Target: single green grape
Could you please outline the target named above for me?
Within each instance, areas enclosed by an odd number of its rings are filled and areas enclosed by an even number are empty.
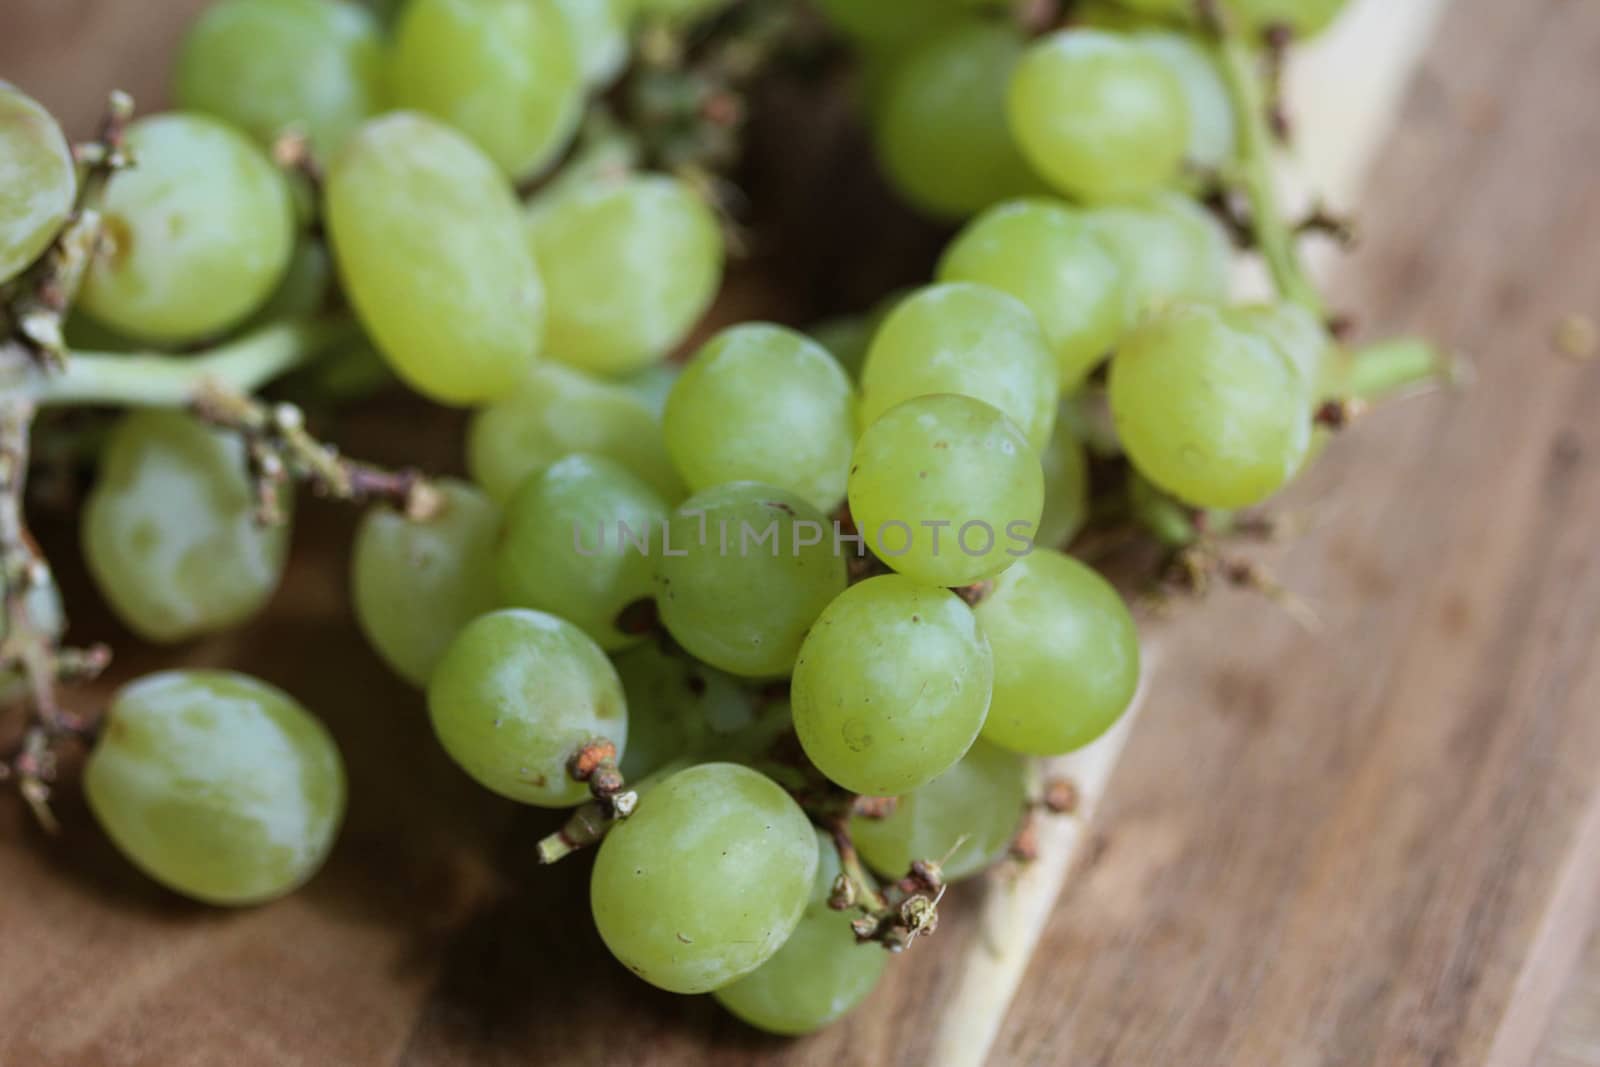
[[[665,650],[661,641],[650,641],[615,655],[614,660],[629,706],[629,740],[620,768],[628,781],[634,782],[676,759],[705,750],[719,735],[739,733],[756,721],[756,694],[732,677],[680,653]]]
[[[1133,43],[1155,55],[1166,64],[1182,85],[1189,116],[1189,141],[1185,157],[1192,167],[1209,172],[1222,172],[1237,159],[1238,131],[1230,96],[1213,49],[1193,35],[1173,31],[1145,30],[1130,37]]]
[[[970,608],[956,595],[897,575],[884,575],[853,585],[821,614],[802,647],[794,669],[791,693],[796,733],[808,757],[824,775],[849,791],[872,796],[897,796],[934,780],[964,755],[978,735],[988,711],[995,666],[990,647]]]
[[[527,480],[508,502],[504,527],[493,555],[500,595],[505,604],[547,611],[571,622],[609,652],[638,642],[644,634],[626,631],[619,625],[625,608],[653,594],[653,570],[670,509],[650,487],[619,464],[602,457],[580,453],[563,458]]]
[[[1043,474],[1037,452],[1012,422],[992,406],[969,397],[948,394],[920,397],[891,409],[866,429],[857,444],[848,491],[851,514],[868,547],[894,570],[922,582],[947,587],[964,586],[997,574],[1026,552],[1035,535],[1043,506]]]
[[[282,896],[308,881],[320,869],[334,842],[345,809],[346,783],[340,753],[325,727],[286,693],[250,676],[223,670],[176,670],[152,674],[128,684],[115,695],[83,775],[84,793],[94,816],[119,850],[141,870],[170,889],[206,903],[233,906],[257,904]]]
[[[645,981],[672,992],[687,994],[710,992],[756,969],[772,957],[790,937],[806,908],[818,864],[817,836],[800,806],[774,782],[749,768],[729,763],[707,763],[677,773],[644,795],[633,815],[613,828],[600,847],[591,879],[591,905],[598,932],[614,956]]]
[[[592,373],[615,376],[637,372],[660,358],[683,340],[710,305],[721,282],[724,256],[722,233],[709,206],[683,181],[657,174],[595,180],[536,200],[527,217],[531,249],[546,275],[551,299],[546,349],[550,357]]]
[[[425,687],[436,665],[453,639],[467,623],[498,605],[492,561],[500,523],[499,509],[475,487],[451,479],[435,484],[442,497],[441,511],[426,519],[412,519],[386,506],[373,507],[364,517],[354,539],[352,566],[353,607],[358,624],[376,651],[395,672],[416,686]]]
[[[627,25],[636,0],[551,0],[565,22],[574,54],[586,85],[592,88],[599,88],[613,81],[627,64],[630,48]]]
[[[1149,312],[1178,301],[1224,303],[1229,292],[1232,249],[1227,234],[1206,209],[1188,197],[1175,193],[1162,193],[1138,203],[1102,206],[1085,213],[1085,219],[1121,267],[1125,299],[1125,323],[1131,327]]]
[[[506,502],[523,482],[561,458],[574,452],[590,453],[612,459],[645,481],[668,503],[680,501],[687,493],[668,455],[660,423],[645,403],[621,385],[599,381],[557,363],[540,363],[514,394],[477,412],[468,427],[467,466],[474,479],[496,500]]]
[[[667,446],[676,466],[692,489],[702,490],[737,481],[759,482],[796,493],[822,512],[830,512],[843,501],[856,428],[856,396],[851,381],[827,351],[803,335],[779,326],[751,323],[721,331],[695,354],[670,394],[663,423]]]
[[[7,82],[0,80],[0,285],[8,281],[37,259],[48,247],[65,224],[73,206],[77,188],[75,163],[62,131],[47,110]]]
[[[513,180],[539,173],[563,150],[577,130],[582,111],[584,83],[575,46],[565,18],[549,0],[410,0],[400,18],[385,70],[387,89],[394,106],[428,113],[465,133]]]
[[[781,949],[755,971],[713,992],[714,999],[738,1019],[767,1032],[793,1037],[823,1029],[856,1008],[877,987],[890,955],[877,944],[857,942],[847,913],[832,909],[828,903],[841,866],[831,837],[818,831],[819,861],[809,900],[800,921]]]
[[[890,181],[915,207],[941,218],[964,218],[997,202],[1043,188],[1018,149],[1007,126],[1007,89],[1026,45],[1021,32],[1000,22],[966,20],[940,30],[898,58],[887,74],[873,118],[877,154]]]
[[[288,548],[288,523],[264,527],[256,519],[257,499],[247,474],[245,449],[236,437],[211,429],[192,417],[175,411],[143,410],[126,415],[117,423],[102,451],[97,480],[83,507],[82,548],[90,573],[120,620],[146,640],[171,644],[245,622],[263,607],[278,585]]]
[[[627,706],[616,671],[599,646],[574,625],[556,617],[527,609],[505,609],[478,617],[463,628],[437,664],[428,685],[428,705],[435,732],[446,751],[477,782],[497,794],[525,804],[558,808],[578,805],[588,796],[586,785],[569,777],[568,762],[579,749],[593,741],[608,740],[625,756],[628,727]]]
[[[1139,685],[1140,659],[1137,629],[1120,594],[1091,568],[1061,552],[1041,548],[996,579],[993,589],[975,608],[978,622],[993,648],[995,664],[994,695],[982,737],[994,744],[1029,755],[1056,756],[1081,748],[1103,735],[1128,709]]]
[[[1017,66],[1008,97],[1011,129],[1025,158],[1058,190],[1084,200],[1126,199],[1151,192],[1177,179],[1189,141],[1189,115],[1182,84],[1164,60],[1119,36],[1096,30],[1077,29],[1056,32],[1032,45]]]
[[[176,63],[174,95],[180,107],[224,119],[266,146],[290,127],[303,129],[322,158],[337,149],[359,124],[380,109],[382,102],[382,33],[375,17],[365,7],[342,0],[219,0],[191,24]]]
[[[1035,536],[1035,545],[1047,548],[1062,548],[1079,533],[1088,520],[1090,511],[1090,482],[1087,452],[1068,419],[1059,419],[1050,442],[1040,454],[1044,483],[1044,504]]]
[[[240,322],[270,296],[286,272],[294,246],[294,224],[286,181],[262,152],[241,134],[209,116],[170,112],[136,120],[128,129],[126,141],[139,163],[108,184],[103,202],[103,250],[89,266],[81,295],[82,308],[115,331],[158,343],[180,344],[218,333]]]
[[[790,673],[808,627],[847,584],[846,562],[835,541],[832,526],[822,513],[792,493],[753,483],[736,483],[699,493],[683,503],[669,521],[656,563],[655,588],[660,619],[668,631],[688,652],[713,666],[742,677],[778,677]]]
[[[1033,314],[1021,301],[1002,291],[970,282],[956,282],[926,287],[901,302],[885,320],[871,343],[861,375],[860,425],[865,429],[903,401],[932,394],[957,394],[985,401],[1009,417],[1034,449],[1042,449],[1049,440],[1056,420],[1058,389],[1057,363]]]
[[[915,861],[939,861],[946,881],[956,881],[981,873],[1005,854],[1017,833],[1027,802],[1026,762],[1019,756],[978,739],[958,762],[928,783],[900,797],[891,814],[881,820],[856,816],[850,823],[851,836],[863,859],[886,878],[903,878]],[[1006,669],[996,656],[996,682]]]
[[[1231,327],[1221,311],[1200,305],[1178,305],[1147,321],[1126,339],[1111,363],[1109,395],[1116,426],[1130,460],[1152,482],[1193,506],[1235,509],[1257,504],[1279,490],[1300,469],[1311,440],[1313,394],[1296,368],[1270,341]]]
[[[544,323],[544,287],[518,227],[518,208],[510,187],[488,158],[452,129],[416,113],[394,113],[364,124],[333,160],[326,186],[326,216],[341,280],[364,326],[401,378],[424,395],[443,403],[466,404],[493,400],[515,391],[533,365]]]
[[[998,204],[970,222],[946,250],[937,272],[942,282],[976,282],[1006,292],[1022,301],[1035,316],[1055,355],[1060,383],[1065,390],[1077,388],[1095,365],[1110,353],[1124,326],[1127,297],[1119,264],[1080,212],[1059,201],[1037,198]]]

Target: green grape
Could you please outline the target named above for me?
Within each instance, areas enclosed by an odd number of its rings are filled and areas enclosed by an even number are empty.
[[[576,625],[606,650],[616,650],[637,642],[642,636],[619,628],[620,615],[633,603],[652,596],[654,560],[670,509],[650,487],[613,460],[586,454],[575,454],[558,461],[526,481],[507,504],[505,524],[493,556],[501,599],[510,605],[548,611]]]
[[[1027,556],[995,581],[994,587],[976,608],[978,622],[993,648],[995,667],[993,699],[983,731],[985,741],[1028,755],[1057,756],[1081,748],[1103,735],[1127,710],[1138,688],[1140,669],[1138,635],[1129,611],[1117,591],[1091,568],[1060,552],[1043,548]]]
[[[1237,330],[1265,340],[1274,347],[1295,370],[1302,381],[1318,398],[1329,394],[1329,388],[1337,370],[1332,359],[1334,343],[1321,317],[1297,304],[1283,303],[1270,305],[1254,305],[1225,309],[1223,319]]]
[[[664,418],[666,406],[672,390],[681,376],[683,369],[680,364],[664,362],[652,365],[616,383],[643,401],[658,420]]]
[[[1010,125],[1024,157],[1058,190],[1085,200],[1124,199],[1148,193],[1177,179],[1189,141],[1189,117],[1182,84],[1163,59],[1116,35],[1097,30],[1079,29],[1056,32],[1030,47],[1016,69],[1009,96]]]
[[[362,6],[340,0],[222,0],[205,10],[189,28],[177,61],[173,93],[180,107],[224,119],[266,146],[291,126],[303,129],[316,152],[324,157],[339,147],[358,125],[381,108],[382,36],[376,18]]]
[[[951,587],[968,585],[1001,572],[1029,547],[1043,508],[1043,473],[1037,453],[1010,420],[992,406],[966,396],[938,395],[917,398],[893,408],[870,426],[858,442],[849,485],[850,511],[869,548],[894,570],[924,583]]]
[[[1125,340],[1111,364],[1109,397],[1116,426],[1130,460],[1153,483],[1194,506],[1234,509],[1259,503],[1282,487],[1301,467],[1311,440],[1313,395],[1297,369],[1267,340],[1232,328],[1218,309],[1180,304],[1149,320]]]
[[[1238,132],[1229,92],[1212,49],[1195,37],[1184,33],[1154,30],[1141,32],[1130,38],[1134,44],[1152,53],[1165,62],[1181,84],[1189,116],[1189,140],[1186,157],[1191,166],[1216,173],[1229,166],[1237,158]]]
[[[861,374],[860,426],[868,427],[895,406],[916,397],[942,393],[963,395],[987,402],[1010,418],[1035,450],[1049,442],[1056,418],[1058,390],[1057,362],[1031,312],[1022,302],[1002,291],[966,281],[927,287],[901,302],[887,318],[873,340]]]
[[[552,0],[554,7],[565,22],[574,53],[585,83],[590,87],[600,87],[613,81],[627,63],[630,47],[627,26],[635,0]]]
[[[44,108],[8,83],[0,79],[0,285],[17,275],[43,253],[67,221],[76,196],[76,173],[72,153],[59,126]]]
[[[1049,548],[1063,547],[1072,540],[1087,522],[1090,510],[1090,482],[1086,450],[1068,419],[1063,418],[1059,420],[1050,442],[1040,455],[1044,481],[1044,503],[1034,540],[1038,546]]]
[[[170,113],[143,118],[129,125],[126,142],[140,163],[108,184],[104,200],[104,248],[88,268],[80,300],[84,310],[117,332],[164,344],[179,344],[217,333],[240,322],[270,296],[287,270],[294,245],[293,215],[286,182],[266,156],[245,137],[211,117],[186,113]]]
[[[850,833],[864,861],[889,879],[903,877],[916,860],[939,860],[945,880],[956,881],[983,872],[1006,853],[1016,834],[1027,802],[1026,766],[1021,756],[978,740],[958,762],[928,783],[900,797],[891,814],[883,819],[852,818]],[[1005,667],[996,651],[996,692]]]
[[[565,18],[549,0],[410,0],[401,16],[387,65],[387,88],[394,105],[427,113],[465,132],[510,178],[521,179],[541,171],[563,150],[577,130],[582,111],[584,84],[578,56]]]
[[[685,182],[658,174],[595,180],[539,199],[528,213],[528,232],[534,256],[545,270],[551,298],[546,347],[551,357],[593,373],[616,376],[640,371],[680,343],[708,308],[720,285],[724,254],[721,232],[714,214]]]
[[[976,282],[1005,292],[1022,301],[1034,315],[1055,354],[1061,386],[1071,391],[1111,350],[1124,325],[1127,299],[1119,266],[1106,245],[1092,231],[1084,216],[1064,203],[1045,199],[1026,199],[996,205],[971,222],[948,247],[937,271],[940,282]]]
[[[823,514],[792,493],[753,483],[736,483],[697,494],[681,505],[670,521],[655,570],[656,599],[662,623],[678,643],[696,657],[726,672],[745,677],[776,677],[789,674],[807,629],[846,585],[846,565]]]
[[[708,763],[678,773],[651,789],[632,816],[613,828],[600,847],[591,879],[591,905],[598,932],[615,957],[645,981],[674,993],[708,993],[758,968],[780,949],[802,919],[818,866],[817,836],[799,805],[775,783],[750,768],[728,763]]]
[[[809,901],[798,925],[780,950],[756,970],[712,993],[715,1000],[738,1019],[768,1032],[791,1037],[811,1033],[832,1024],[859,1005],[878,984],[890,956],[879,945],[857,942],[847,914],[829,907],[833,884],[842,869],[832,839],[818,832],[819,861]]]
[[[501,796],[530,805],[559,808],[577,805],[588,795],[586,786],[570,777],[567,763],[580,748],[594,740],[608,740],[625,756],[628,727],[627,707],[618,675],[601,649],[577,627],[557,617],[525,609],[506,609],[483,615],[465,625],[439,661],[428,684],[428,705],[435,732],[446,751],[475,781]]]
[[[670,461],[659,421],[644,402],[621,386],[595,380],[558,364],[540,363],[515,394],[476,413],[468,427],[467,466],[475,481],[495,499],[504,503],[524,481],[564,456],[581,451],[612,459],[648,483],[666,502],[675,503],[687,494]]]
[[[1198,203],[1180,194],[1165,193],[1136,204],[1102,206],[1086,213],[1085,218],[1122,269],[1127,325],[1133,325],[1148,312],[1175,301],[1224,302],[1229,290],[1232,249],[1227,235],[1218,222]]]
[[[694,490],[706,489],[737,481],[755,481],[796,493],[822,512],[831,512],[843,500],[856,426],[856,399],[851,381],[827,351],[799,333],[769,324],[744,324],[721,332],[695,354],[670,394],[663,421],[666,441],[674,463]]]
[[[376,651],[395,672],[416,686],[425,687],[436,665],[459,631],[470,621],[498,606],[492,563],[500,522],[499,509],[471,484],[446,479],[436,485],[443,499],[440,512],[424,520],[413,520],[387,507],[374,507],[364,516],[354,541],[352,567],[353,604],[357,622]]]
[[[81,544],[92,577],[119,618],[140,636],[154,642],[176,642],[228,628],[250,618],[264,606],[279,582],[288,545],[288,525],[263,526],[256,521],[257,498],[247,476],[245,448],[236,437],[212,430],[191,416],[172,411],[142,410],[123,416],[102,450],[98,478],[84,505]]]
[[[963,218],[999,201],[1041,188],[1018,150],[1007,127],[1006,104],[1009,82],[1026,45],[1020,32],[999,22],[965,21],[930,36],[896,61],[882,88],[879,106],[873,110],[877,154],[891,182],[914,206],[939,217]]]
[[[629,781],[636,781],[677,758],[703,750],[715,735],[736,733],[754,723],[756,710],[754,694],[732,677],[681,654],[668,653],[659,641],[651,641],[616,655],[614,660],[629,706],[629,738],[620,769]]]
[[[289,695],[253,677],[224,670],[174,670],[149,675],[122,688],[114,698],[83,774],[84,792],[93,814],[119,850],[146,874],[171,889],[209,904],[235,906],[258,904],[286,894],[308,881],[322,865],[334,842],[345,809],[346,781],[340,754],[327,730]]]
[[[876,796],[900,795],[931,781],[961,759],[978,735],[988,710],[995,667],[988,642],[967,605],[952,593],[888,574],[855,584],[826,608],[807,637],[795,665],[791,693],[796,733],[808,758],[828,778],[851,792]]]
[[[449,128],[418,114],[396,113],[370,121],[349,140],[330,168],[326,189],[326,215],[341,279],[365,327],[400,377],[420,392],[442,403],[465,404],[492,400],[513,392],[533,365],[544,320],[544,287],[518,227],[517,202],[500,172],[468,141]]]

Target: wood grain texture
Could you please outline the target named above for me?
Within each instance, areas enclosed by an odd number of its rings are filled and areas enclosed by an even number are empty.
[[[1344,274],[1339,298],[1372,326],[1433,333],[1478,355],[1482,380],[1471,393],[1432,396],[1374,416],[1331,454],[1289,506],[1323,510],[1320,523],[1275,564],[1325,620],[1313,636],[1258,600],[1226,595],[1161,627],[1161,667],[1080,866],[1041,942],[991,1062],[1132,1065],[1481,1064],[1493,1050],[1529,1063],[1600,886],[1584,893],[1585,858],[1600,852],[1583,834],[1600,779],[1600,669],[1590,662],[1600,631],[1599,369],[1560,362],[1547,347],[1550,326],[1571,310],[1599,314],[1600,10],[1583,0],[1457,0],[1362,206],[1368,245]],[[45,840],[10,800],[0,801],[0,1065],[379,1064],[907,1064],[927,1062],[939,1049],[943,1008],[985,952],[984,886],[958,886],[936,941],[918,947],[864,1009],[835,1030],[798,1044],[767,1039],[729,1021],[705,998],[675,999],[637,984],[610,961],[586,916],[586,861],[538,870],[530,848],[549,818],[506,806],[467,785],[429,738],[417,697],[385,676],[351,625],[343,595],[349,515],[313,505],[301,517],[294,568],[269,616],[245,632],[185,652],[190,661],[240,666],[294,691],[328,720],[351,764],[351,820],[332,863],[306,891],[270,908],[232,916],[184,904],[131,873],[69,801],[63,838]],[[104,84],[124,84],[156,100],[163,54],[196,1],[0,0],[0,76],[18,80],[85,129]],[[385,459],[392,410],[347,418],[338,436]],[[735,293],[724,313],[806,313],[772,283]],[[406,424],[429,431],[422,452],[453,453],[455,421],[417,408]],[[134,650],[117,668],[124,678],[169,661],[170,654]],[[84,618],[82,638],[127,639],[104,619]],[[44,531],[58,557],[71,556],[72,530]],[[71,603],[93,601],[66,560]],[[44,42],[74,40],[68,62]]]

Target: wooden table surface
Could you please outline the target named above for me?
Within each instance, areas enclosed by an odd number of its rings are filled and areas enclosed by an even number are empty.
[[[1322,619],[1312,633],[1261,599],[1226,592],[1151,628],[1156,664],[1143,712],[991,1050],[991,1064],[1152,1065],[1516,1065],[1600,1065],[1600,941],[1588,942],[1600,881],[1600,365],[1561,358],[1551,334],[1566,315],[1600,316],[1600,5],[1588,0],[1453,0],[1431,42],[1360,204],[1364,245],[1336,276],[1336,302],[1357,312],[1366,333],[1424,332],[1472,356],[1477,384],[1377,411],[1336,447],[1283,507],[1309,518],[1305,534],[1269,559]],[[204,643],[185,657],[255,671],[295,692],[329,721],[351,765],[352,812],[335,859],[307,890],[268,908],[232,915],[191,906],[139,879],[100,839],[78,803],[63,801],[64,835],[46,839],[10,798],[0,800],[0,1065],[413,1064],[908,1064],[929,1062],[951,992],[985,945],[980,886],[961,887],[936,938],[899,961],[875,998],[841,1027],[797,1044],[760,1037],[723,1017],[707,999],[676,999],[639,985],[608,959],[584,913],[585,863],[538,870],[529,846],[548,819],[501,804],[467,785],[430,742],[417,697],[385,676],[350,625],[343,595],[345,515],[311,506],[296,536],[301,550],[271,615],[242,634]],[[0,0],[0,72],[83,124],[112,83],[151,95],[178,24],[201,0]],[[150,669],[168,657],[132,649],[118,677]],[[64,564],[73,600],[92,596]],[[92,618],[84,638],[116,635]]]

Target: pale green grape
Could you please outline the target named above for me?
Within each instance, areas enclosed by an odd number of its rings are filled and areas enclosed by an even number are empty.
[[[327,730],[289,695],[252,677],[220,669],[152,673],[117,692],[83,774],[84,792],[94,816],[120,851],[146,874],[177,892],[211,904],[237,906],[261,903],[286,894],[313,877],[330,851],[345,809],[346,782],[340,754]]]
[[[735,481],[755,481],[796,493],[822,512],[830,512],[843,500],[856,427],[856,399],[851,381],[827,351],[801,334],[772,324],[744,324],[721,332],[697,352],[672,390],[665,412],[664,431],[672,459],[693,490],[707,489]]]
[[[1303,382],[1319,398],[1328,393],[1328,387],[1336,370],[1331,359],[1334,342],[1321,318],[1298,304],[1282,303],[1269,305],[1252,305],[1227,309],[1223,314],[1224,320],[1235,329],[1267,341],[1293,366]]]
[[[658,420],[664,418],[666,406],[672,390],[683,373],[683,367],[678,363],[664,362],[654,364],[616,383],[642,400]]]
[[[1230,96],[1213,51],[1196,37],[1184,33],[1152,30],[1138,33],[1130,39],[1165,62],[1182,85],[1189,116],[1189,140],[1186,157],[1191,165],[1209,171],[1220,171],[1233,162],[1237,155],[1238,133]]]
[[[481,616],[463,628],[437,664],[428,685],[428,705],[435,732],[446,751],[479,784],[506,798],[543,807],[569,807],[583,802],[587,787],[569,777],[568,762],[579,749],[594,740],[609,740],[625,755],[628,727],[627,705],[617,673],[601,649],[577,627],[555,616],[524,609],[506,609]]]
[[[559,154],[577,130],[582,108],[584,84],[574,43],[565,19],[549,0],[410,0],[401,16],[387,65],[387,89],[394,105],[430,114],[467,134],[509,177],[523,178],[539,172]]]
[[[780,949],[802,918],[819,864],[816,834],[799,805],[775,783],[745,766],[711,762],[675,774],[643,796],[635,813],[612,829],[601,845],[591,878],[591,906],[598,931],[611,952],[635,974],[659,988],[685,994],[710,992],[756,969]]]
[[[492,562],[500,521],[499,509],[472,485],[446,479],[436,484],[443,500],[441,512],[423,520],[410,519],[388,507],[374,507],[364,517],[354,540],[352,567],[353,605],[357,621],[376,651],[395,672],[416,686],[425,687],[435,666],[455,636],[470,621],[498,606]]]
[[[612,459],[645,481],[668,503],[675,503],[686,495],[681,479],[671,465],[659,421],[645,403],[622,386],[596,380],[558,364],[539,364],[515,394],[476,413],[468,427],[467,466],[473,477],[493,498],[504,503],[527,478],[567,455],[581,451]]]
[[[791,1037],[819,1030],[838,1020],[862,1002],[877,985],[890,955],[875,943],[859,944],[850,926],[850,915],[828,907],[833,884],[841,870],[837,852],[830,837],[818,832],[819,861],[808,904],[798,925],[780,950],[753,972],[713,992],[714,999],[737,1018],[762,1030]]]
[[[1012,201],[991,208],[970,223],[947,249],[937,271],[941,282],[972,281],[1006,292],[1022,301],[1035,316],[1056,357],[1060,383],[1067,391],[1077,387],[1097,362],[1109,354],[1124,326],[1127,297],[1118,263],[1081,213],[1061,202],[1041,198]]]
[[[413,388],[442,403],[464,404],[496,399],[515,390],[534,362],[544,320],[544,288],[519,229],[517,203],[506,180],[471,143],[446,126],[414,113],[396,113],[367,122],[347,143],[330,168],[326,190],[326,214],[341,279],[365,327],[398,374]]]
[[[641,370],[681,342],[709,306],[721,282],[724,256],[722,236],[716,218],[696,193],[682,181],[659,174],[595,180],[537,201],[528,214],[528,233],[535,258],[545,271],[551,300],[546,349],[551,357],[596,374],[621,375]]]
[[[132,122],[126,140],[140,165],[116,176],[105,193],[103,248],[88,270],[80,299],[85,310],[115,331],[155,342],[174,344],[195,340],[237,324],[269,297],[287,270],[294,243],[293,216],[286,182],[260,149],[231,128],[208,116],[171,112]]]
[[[936,778],[964,755],[978,735],[988,710],[995,667],[988,642],[967,605],[952,593],[896,575],[884,575],[854,585],[826,608],[807,637],[795,665],[791,692],[795,730],[808,758],[828,778],[851,792],[877,796],[901,795]]]
[[[204,11],[188,30],[176,66],[174,94],[180,107],[225,119],[266,146],[291,126],[304,129],[315,151],[324,156],[338,148],[355,127],[380,109],[382,89],[382,35],[374,15],[361,6],[341,0],[222,0]]]
[[[629,709],[629,740],[621,765],[622,772],[632,783],[675,759],[704,749],[717,735],[739,732],[756,721],[756,695],[729,675],[698,662],[683,653],[664,650],[660,641],[651,641],[616,655],[614,662],[625,691]]]
[[[71,151],[59,126],[44,108],[8,83],[0,79],[0,284],[8,281],[44,253],[66,221],[72,209],[76,191],[76,174]]]
[[[1050,442],[1040,455],[1044,481],[1044,503],[1034,542],[1041,547],[1060,548],[1072,540],[1088,520],[1090,507],[1090,486],[1087,453],[1069,420],[1059,419]]]
[[[874,113],[875,141],[880,161],[893,184],[915,206],[939,217],[962,218],[1004,199],[1041,188],[1016,146],[1007,127],[1007,89],[1026,44],[1020,32],[1002,23],[965,20],[922,41],[893,65]]]
[[[992,646],[995,664],[994,695],[982,737],[994,744],[1029,755],[1055,756],[1079,749],[1101,736],[1127,711],[1139,684],[1140,660],[1137,630],[1119,593],[1091,568],[1060,552],[1041,548],[996,579],[993,589],[976,607],[977,620]]]
[[[1198,203],[1180,194],[1164,193],[1138,203],[1099,207],[1084,214],[1091,228],[1109,250],[1122,269],[1126,322],[1131,326],[1148,312],[1175,301],[1221,303],[1228,295],[1232,249],[1223,227]]]
[[[617,624],[625,608],[653,594],[653,570],[669,508],[649,486],[614,461],[590,454],[573,454],[529,478],[507,503],[505,524],[493,556],[501,599],[508,605],[539,609],[559,616],[578,626],[604,649],[615,650],[637,642],[644,635],[625,633]]]
[[[957,394],[985,401],[1009,417],[1035,450],[1045,447],[1055,425],[1058,391],[1057,362],[1031,312],[1022,302],[1002,291],[967,281],[927,287],[901,302],[886,319],[873,340],[862,371],[860,421],[863,428],[877,421],[885,412],[910,399],[931,394]]]
[[[175,642],[234,626],[262,609],[279,582],[288,544],[288,524],[266,527],[256,521],[257,499],[247,475],[245,449],[237,437],[212,430],[194,418],[178,412],[147,410],[123,416],[102,450],[97,480],[84,505],[81,543],[90,573],[118,617],[141,637],[155,642]]]
[[[1016,69],[1009,96],[1010,125],[1025,159],[1059,190],[1085,200],[1123,199],[1148,193],[1177,179],[1189,140],[1189,116],[1182,83],[1162,59],[1116,35],[1089,29],[1058,31],[1030,47]]]
[[[1295,366],[1267,340],[1230,327],[1222,312],[1205,306],[1177,306],[1149,320],[1125,340],[1111,364],[1109,397],[1117,428],[1130,460],[1152,482],[1190,504],[1198,507],[1239,508],[1259,503],[1282,487],[1301,467],[1311,440],[1313,393]]]
[[[917,398],[892,409],[871,425],[858,441],[849,486],[849,502],[853,519],[870,549],[894,570],[924,583],[951,587],[967,585],[1001,572],[1029,547],[1043,508],[1043,473],[1037,454],[1013,423],[992,406],[966,396],[938,395]]]
[[[662,624],[685,649],[701,660],[730,673],[746,677],[775,677],[789,674],[806,632],[822,611],[846,586],[846,562],[835,546],[832,527],[823,514],[792,493],[753,483],[737,483],[699,493],[682,504],[670,521],[656,564],[656,598]]]
[[[599,87],[611,82],[627,63],[629,51],[628,24],[635,0],[552,0],[554,7],[565,21],[574,52],[585,82],[589,87]]]
[[[900,797],[890,816],[880,819],[857,817],[851,820],[850,833],[863,859],[886,878],[903,878],[915,860],[940,861],[945,880],[956,881],[982,872],[1005,854],[1017,832],[1027,801],[1026,766],[1020,755],[995,747],[979,738],[960,761],[928,783]],[[1006,669],[996,648],[996,685]]]

